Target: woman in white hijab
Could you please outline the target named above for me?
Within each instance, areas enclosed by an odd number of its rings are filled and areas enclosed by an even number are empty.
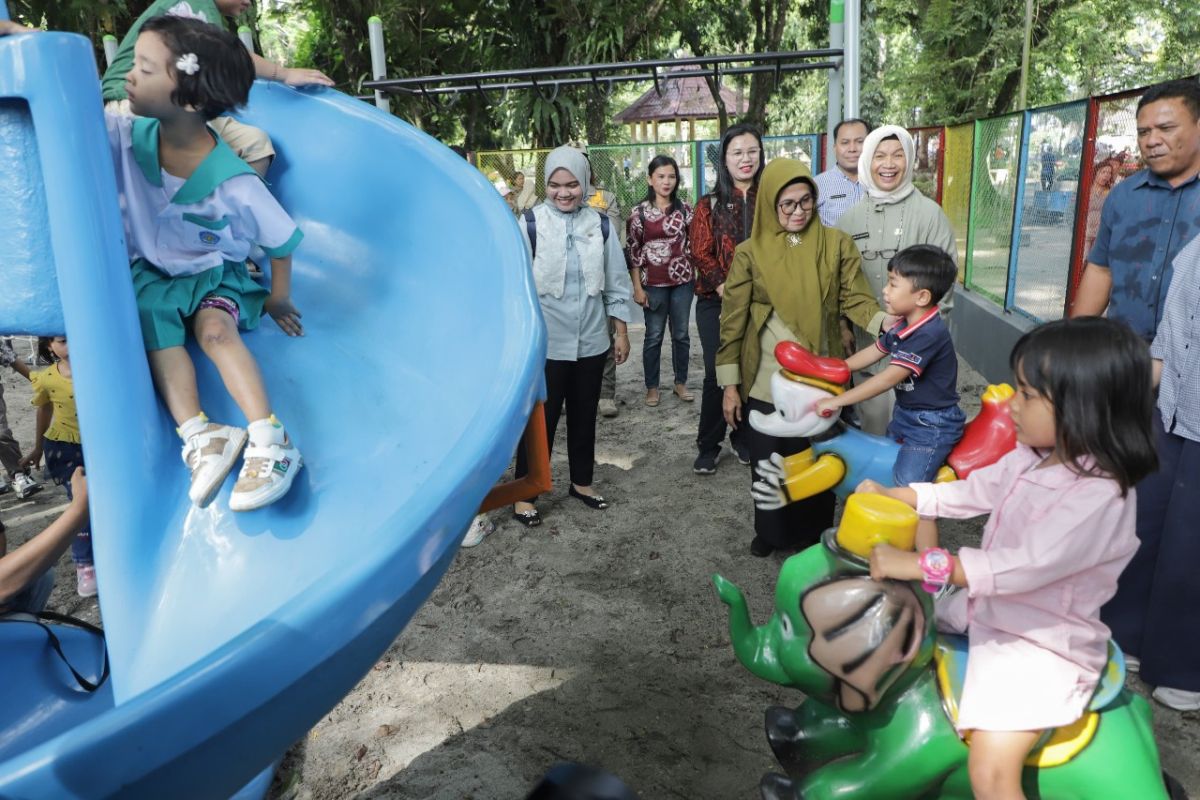
[[[950,221],[937,203],[926,197],[914,186],[915,148],[912,137],[904,127],[884,125],[871,132],[866,138],[859,161],[858,176],[866,195],[839,219],[837,227],[851,236],[862,256],[862,269],[878,301],[882,302],[882,291],[887,282],[889,260],[900,250],[915,244],[930,244],[943,248],[957,264],[957,247]],[[856,406],[864,431],[884,436],[892,413],[893,392],[887,392]],[[864,331],[855,327],[857,349],[872,345],[880,331]],[[944,318],[948,318],[953,299],[953,292],[946,295],[939,305]],[[855,379],[860,381],[870,377],[870,373],[860,373]]]
[[[571,485],[568,494],[593,509],[605,509],[609,503],[592,488],[596,418],[603,373],[610,344],[608,325],[611,317],[614,330],[612,345],[616,364],[623,363],[630,353],[627,326],[632,310],[632,286],[617,231],[585,200],[592,195],[591,172],[586,157],[578,150],[565,146],[553,150],[546,159],[546,201],[532,208],[533,220],[519,218],[517,222],[531,254],[533,275],[547,331],[546,392],[545,416],[548,442],[552,448],[558,421],[565,405],[567,417],[567,443]],[[515,504],[513,518],[527,527],[539,526],[541,518],[532,498]],[[515,476],[521,478],[528,472],[523,449],[518,454]]]

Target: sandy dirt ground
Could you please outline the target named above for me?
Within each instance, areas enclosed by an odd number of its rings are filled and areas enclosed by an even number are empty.
[[[641,326],[633,326],[631,362],[618,369],[620,416],[598,421],[596,486],[613,504],[605,511],[592,511],[566,494],[563,430],[553,460],[556,488],[539,503],[545,522],[528,531],[502,512],[492,512],[499,529],[478,547],[460,552],[445,578],[394,645],[350,694],[286,754],[269,796],[278,800],[328,800],[353,797],[435,800],[522,798],[552,764],[566,759],[601,766],[621,776],[642,798],[756,798],[759,776],[776,768],[762,730],[762,711],[772,704],[796,705],[802,695],[756,679],[736,662],[730,646],[724,607],[717,600],[709,576],[717,571],[744,588],[757,624],[769,616],[782,555],[758,560],[747,553],[752,531],[747,469],[726,453],[715,476],[700,477],[691,472],[702,372],[698,337],[693,329],[690,381],[698,401],[683,404],[666,391],[659,408],[642,405]],[[1181,714],[1154,704],[1155,726],[1164,765],[1200,798],[1200,713]],[[9,526],[10,548],[28,539],[66,503],[61,487],[52,487],[27,501],[0,496],[0,514]],[[16,374],[3,375],[13,428],[27,449],[34,429],[28,386]],[[64,555],[51,608],[96,621],[97,603],[76,597],[70,558]],[[959,382],[968,416],[974,413],[985,381],[964,365]],[[950,544],[978,543],[981,522],[943,525]],[[664,347],[663,387],[670,387],[669,358]],[[1145,695],[1149,689],[1133,676],[1130,686]]]

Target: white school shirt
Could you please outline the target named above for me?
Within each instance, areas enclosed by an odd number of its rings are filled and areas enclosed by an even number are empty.
[[[141,258],[173,277],[197,274],[227,262],[244,262],[256,243],[273,259],[291,254],[302,238],[302,233],[255,172],[211,130],[216,147],[186,180],[169,174],[159,167],[158,142],[159,123],[157,119],[125,117],[106,113],[106,122],[116,171],[128,252],[131,261]]]

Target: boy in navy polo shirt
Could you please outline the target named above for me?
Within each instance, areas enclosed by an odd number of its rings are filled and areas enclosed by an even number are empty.
[[[947,253],[934,245],[919,244],[903,249],[888,262],[888,282],[883,291],[886,312],[901,317],[900,323],[881,334],[874,347],[863,348],[845,361],[854,373],[889,356],[889,367],[839,396],[821,400],[816,404],[817,412],[827,416],[843,406],[851,405],[895,389],[897,400],[887,435],[902,445],[892,472],[896,486],[933,480],[950,451],[962,436],[966,416],[957,405],[957,359],[949,332],[940,316],[937,304],[952,287],[958,269]]]

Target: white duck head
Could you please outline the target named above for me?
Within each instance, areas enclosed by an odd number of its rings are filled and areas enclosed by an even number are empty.
[[[849,370],[844,360],[816,356],[794,342],[780,342],[775,349],[775,355],[782,368],[772,376],[771,386],[775,412],[770,414],[753,411],[749,414],[749,424],[761,433],[780,438],[809,438],[828,431],[837,421],[837,415],[822,417],[814,410],[815,402],[843,392],[842,385],[850,379]]]

